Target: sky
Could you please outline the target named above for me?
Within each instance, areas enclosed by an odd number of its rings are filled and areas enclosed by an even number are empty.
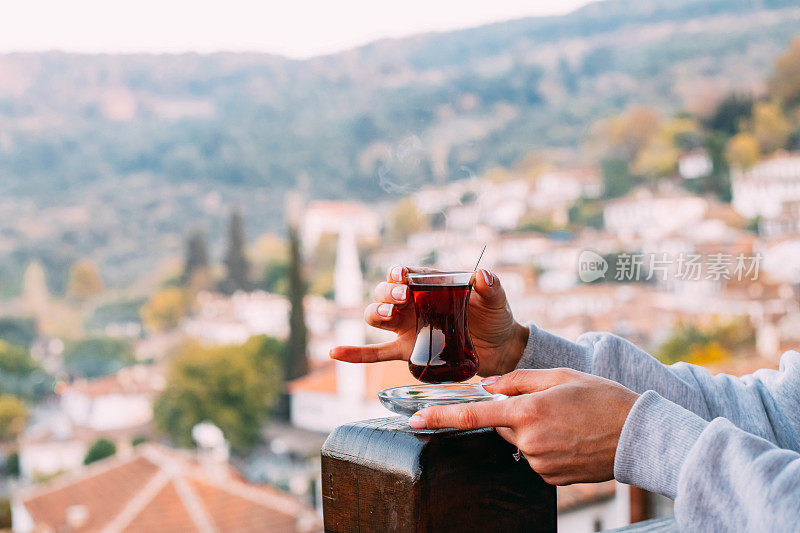
[[[3,5],[0,20],[0,52],[56,50],[90,53],[148,52],[156,53],[169,52],[260,51],[300,58],[335,52],[386,37],[398,37],[429,31],[445,31],[526,16],[563,14],[585,4],[588,0],[408,0],[398,1],[376,0],[93,0],[2,0]]]

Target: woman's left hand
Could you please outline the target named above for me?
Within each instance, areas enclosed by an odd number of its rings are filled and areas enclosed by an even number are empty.
[[[409,419],[410,426],[417,428],[446,428],[473,429],[494,426],[503,438],[519,448],[532,468],[550,484],[561,485],[579,482],[597,482],[612,479],[615,453],[622,428],[631,408],[639,395],[614,381],[568,369],[517,370],[505,375],[486,378],[482,383],[489,392],[509,395],[509,399],[477,403],[457,404],[425,408]]]

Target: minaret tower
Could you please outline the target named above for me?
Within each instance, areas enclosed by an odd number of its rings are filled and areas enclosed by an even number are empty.
[[[363,345],[365,341],[365,324],[363,320],[363,277],[359,261],[354,228],[349,225],[344,225],[339,232],[334,275],[334,285],[335,301],[340,315],[335,325],[335,345]],[[337,390],[340,397],[349,402],[359,402],[363,399],[366,388],[365,365],[336,361],[336,370]]]

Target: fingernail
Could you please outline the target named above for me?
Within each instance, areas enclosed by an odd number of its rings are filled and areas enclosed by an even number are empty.
[[[391,292],[392,297],[396,300],[400,301],[404,301],[406,298],[407,290],[407,286],[402,285],[393,288]]]
[[[399,266],[396,266],[392,268],[391,272],[391,276],[394,281],[402,282],[402,275],[403,267]]]
[[[425,419],[421,416],[415,414],[409,418],[409,424],[412,428],[419,429],[425,429],[427,425]]]
[[[380,304],[377,309],[378,314],[384,317],[390,317],[392,316],[393,308],[393,304]]]
[[[486,285],[491,287],[493,285],[494,281],[494,275],[487,271],[488,270],[481,269],[482,274],[484,278]]]
[[[484,385],[490,385],[495,383],[499,380],[499,376],[490,376],[481,380],[481,384]]]

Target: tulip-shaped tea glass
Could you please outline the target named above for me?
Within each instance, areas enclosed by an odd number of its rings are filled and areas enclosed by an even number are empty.
[[[481,385],[457,383],[475,376],[478,371],[478,358],[469,333],[467,309],[475,273],[471,270],[458,272],[408,273],[407,279],[416,315],[416,341],[408,364],[412,375],[417,379],[431,385],[406,386],[387,389],[379,393],[379,398],[385,407],[399,414],[410,415],[420,409],[433,405],[482,401],[494,399],[497,395],[490,394]]]

